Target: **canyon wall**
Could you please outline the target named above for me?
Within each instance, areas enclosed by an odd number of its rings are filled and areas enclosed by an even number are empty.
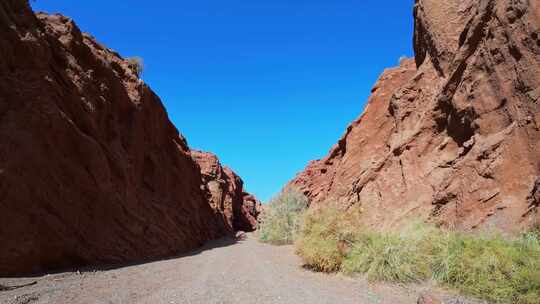
[[[207,198],[216,214],[221,217],[225,226],[223,228],[229,231],[254,231],[257,226],[257,218],[261,210],[261,204],[255,197],[244,190],[242,179],[229,168],[221,165],[218,158],[213,154],[208,152],[192,151],[192,156],[201,168],[204,183],[208,194]]]
[[[0,240],[0,275],[35,272],[74,266],[132,262],[169,256],[190,250],[234,230],[236,223],[243,229],[249,228],[251,223],[243,213],[215,206],[200,167],[194,160],[186,141],[170,121],[158,96],[140,79],[137,65],[97,42],[91,35],[81,32],[72,19],[59,15],[34,14],[25,0],[5,0],[0,2]],[[244,195],[241,180],[229,170],[226,174],[234,179],[234,186],[222,190]],[[235,203],[234,208],[247,211],[253,202],[246,199]]]
[[[513,235],[538,220],[540,196],[540,2],[529,0],[453,0],[449,1],[417,0],[414,9],[414,41],[415,59],[403,59],[399,67],[385,70],[373,88],[364,113],[348,127],[345,134],[324,158],[310,163],[288,186],[297,188],[308,196],[312,206],[322,206],[336,201],[344,210],[354,205],[364,208],[366,224],[382,229],[394,229],[414,219],[420,219],[440,225],[468,231],[495,227]]]

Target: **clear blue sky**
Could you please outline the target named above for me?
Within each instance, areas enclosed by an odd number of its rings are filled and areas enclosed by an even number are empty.
[[[412,0],[401,1],[349,0],[334,1],[328,0],[253,0],[209,0],[111,1],[37,0],[33,5],[36,10],[62,13],[75,19],[82,30],[91,33],[101,42],[125,56],[142,56],[145,64],[143,78],[163,100],[171,119],[193,148],[214,152],[244,179],[247,189],[266,201],[311,160],[323,157],[342,134],[348,124],[362,112],[372,86],[384,68],[396,66],[401,55],[412,56]]]

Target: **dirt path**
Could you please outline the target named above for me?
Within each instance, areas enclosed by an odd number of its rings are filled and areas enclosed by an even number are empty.
[[[32,278],[0,279],[0,284],[6,286],[22,285],[37,280],[37,284],[7,291],[0,291],[0,303],[27,304],[41,303],[62,304],[84,304],[183,303],[307,303],[311,304],[324,303],[332,304],[343,303],[365,304],[370,303],[406,304],[416,303],[417,293],[399,287],[373,286],[359,279],[354,279],[338,275],[328,275],[311,272],[303,269],[291,246],[280,247],[263,244],[257,241],[252,234],[246,240],[237,242],[227,239],[212,242],[200,250],[177,258],[101,271],[88,271],[63,273]]]

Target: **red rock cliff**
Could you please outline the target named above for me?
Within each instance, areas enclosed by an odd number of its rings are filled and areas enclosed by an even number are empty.
[[[2,0],[0,4],[0,240],[0,275],[39,271],[70,266],[134,261],[167,256],[192,249],[227,232],[218,213],[230,211],[212,210],[199,167],[192,157],[186,142],[169,120],[160,99],[138,77],[133,67],[117,53],[101,45],[91,36],[80,31],[73,21],[60,15],[33,14],[26,0]]]
[[[397,227],[415,217],[465,230],[491,226],[514,233],[530,223],[539,211],[540,195],[540,1],[508,0],[417,0],[415,7],[414,60],[404,60],[399,67],[386,70],[375,85],[364,113],[348,127],[345,134],[325,158],[313,162],[288,185],[306,193],[314,206],[330,201],[341,202],[344,208],[359,203],[366,212],[366,221],[378,228]]]
[[[242,179],[237,175],[228,167],[223,167],[216,156],[207,152],[193,151],[192,155],[194,159],[200,166],[203,177],[203,181],[208,194],[208,200],[218,216],[222,217],[227,231],[235,231],[239,230],[246,231],[252,231],[256,229],[257,225],[257,217],[260,211],[261,203],[253,196],[245,192]]]

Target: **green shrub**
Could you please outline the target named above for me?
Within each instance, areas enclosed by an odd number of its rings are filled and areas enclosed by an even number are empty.
[[[381,281],[405,283],[422,281],[428,278],[430,274],[428,261],[425,258],[423,252],[419,250],[418,243],[407,240],[396,235],[388,235],[370,234],[366,233],[364,240],[356,244],[351,252],[346,258],[343,265],[343,271],[347,273],[353,273],[357,272],[366,274],[369,281]]]
[[[300,227],[302,216],[308,205],[308,200],[306,196],[294,190],[285,190],[276,197],[271,200],[261,216],[261,222],[258,229],[259,237],[261,241],[279,245],[282,244],[292,244]]]
[[[432,279],[444,285],[457,289],[466,294],[479,297],[495,303],[530,304],[540,304],[540,239],[536,230],[512,240],[506,239],[498,234],[474,236],[452,231],[447,231],[423,224],[414,224],[398,233],[375,232],[362,226],[360,212],[341,212],[336,208],[331,207],[323,210],[309,210],[305,216],[296,244],[296,251],[306,265],[315,270],[329,272],[339,270],[348,274],[360,273],[366,275],[369,280],[402,283],[416,282]],[[342,247],[343,243],[349,244],[345,251]]]
[[[526,235],[514,240],[507,240],[498,235],[490,236],[473,236],[456,233],[448,234],[447,244],[438,252],[432,256],[433,277],[440,283],[453,287],[467,294],[477,296],[498,303],[538,304],[540,297],[540,241],[535,235]]]
[[[142,73],[144,69],[143,59],[141,57],[135,56],[134,57],[130,57],[126,59],[127,64],[128,62],[128,67],[139,77]]]

